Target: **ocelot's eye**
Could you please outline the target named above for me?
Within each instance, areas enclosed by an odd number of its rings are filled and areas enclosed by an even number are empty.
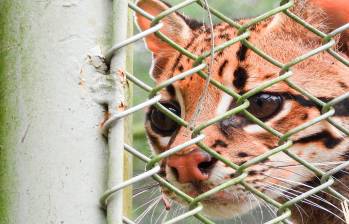
[[[281,96],[273,94],[265,93],[260,93],[260,94],[253,96],[249,98],[250,104],[249,108],[247,110],[252,114],[258,118],[262,120],[265,120],[271,117],[277,113],[281,108],[283,102],[283,98]]]
[[[151,128],[157,133],[165,136],[169,136],[173,134],[177,129],[178,128],[178,124],[167,116],[162,112],[153,106],[150,112],[149,117]],[[177,102],[163,102],[162,105],[172,112],[178,116],[181,114],[180,107]]]

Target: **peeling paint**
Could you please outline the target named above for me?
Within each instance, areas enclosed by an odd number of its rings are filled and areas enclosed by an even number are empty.
[[[86,57],[85,62],[81,69],[80,79],[80,83],[86,83],[87,88],[88,86],[89,93],[92,99],[99,104],[106,105],[112,102],[115,98],[115,94],[117,90],[115,76],[108,74],[108,67],[105,62],[104,58],[99,47],[97,47],[90,50]]]

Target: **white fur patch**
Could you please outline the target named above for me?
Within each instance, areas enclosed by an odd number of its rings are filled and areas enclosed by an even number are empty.
[[[171,138],[169,137],[160,137],[159,140],[159,142],[162,147],[166,147],[168,144]]]
[[[281,111],[274,117],[268,122],[266,123],[273,123],[273,122],[283,118],[289,115],[290,112],[292,108],[292,102],[286,101]]]
[[[228,111],[230,105],[233,99],[234,98],[226,93],[223,93],[222,95],[219,103],[216,110],[216,115],[218,116],[223,114]]]
[[[181,110],[181,117],[184,118],[185,118],[185,106],[183,97],[180,90],[178,88],[174,87],[175,88],[176,98],[180,106]]]
[[[253,134],[265,132],[265,130],[261,127],[259,125],[253,124],[254,125],[249,125],[245,127],[244,126],[244,131],[250,134]]]
[[[268,30],[272,29],[271,30],[275,28],[276,26],[280,26],[280,25],[282,22],[282,15],[277,14],[275,17],[274,15],[274,17],[270,23],[267,28]]]

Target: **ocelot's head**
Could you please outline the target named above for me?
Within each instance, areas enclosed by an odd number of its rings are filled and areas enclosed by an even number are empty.
[[[299,87],[321,100],[327,102],[349,91],[349,68],[327,52],[323,51],[291,67],[292,75],[285,81],[280,81],[258,93],[253,94],[248,98],[249,106],[244,113],[235,114],[209,126],[201,131],[205,137],[201,142],[219,155],[235,164],[240,165],[279,146],[279,138],[245,115],[250,114],[282,135],[321,116],[321,107],[299,91]],[[165,176],[168,181],[189,195],[195,197],[237,176],[235,170],[193,144],[162,161]],[[280,68],[261,57],[240,41],[215,53],[211,71],[212,80],[241,95],[285,73]],[[249,28],[250,32],[248,42],[282,64],[286,64],[324,44],[323,39],[312,33],[282,12]],[[300,186],[316,184],[316,175],[283,152],[279,152],[247,168],[248,175],[243,182],[279,201],[284,195],[280,192],[286,189],[296,189]],[[349,142],[344,133],[325,120],[317,123],[291,136],[292,144],[288,151],[326,171],[348,158]],[[161,32],[188,51],[198,56],[211,50],[211,32],[209,26],[183,16],[178,12],[174,12],[162,19],[163,26]],[[205,79],[198,74],[193,74],[168,86],[161,91],[161,104],[188,122],[195,116],[196,108],[205,88]],[[194,67],[194,61],[160,39],[156,35],[152,34],[145,38],[146,45],[153,55],[152,75],[157,85]],[[157,154],[179,145],[191,139],[191,132],[179,125],[154,107],[149,107],[146,117],[146,129],[150,144]],[[211,217],[227,218],[244,213],[258,204],[257,199],[242,186],[238,184],[223,190],[203,200],[204,212]],[[202,124],[240,105],[233,97],[211,84],[204,100],[202,109],[196,119],[196,124]],[[291,11],[323,32],[329,32],[342,21],[332,17],[327,9],[311,4],[316,1],[298,1]],[[214,42],[217,47],[239,35],[237,29],[226,23],[214,24]],[[169,5],[159,0],[139,0],[137,5],[151,15],[155,16],[168,9]],[[348,99],[335,106],[336,114],[331,120],[339,125],[349,128],[349,108]],[[331,48],[342,57],[348,59],[346,55],[346,38],[342,36],[335,39],[337,43]],[[136,14],[136,22],[142,31],[149,29],[152,22],[140,14]],[[180,200],[175,194],[164,188],[163,191],[172,198]],[[242,25],[250,20],[237,21]],[[210,64],[209,56],[203,63]],[[203,71],[208,72],[207,66]]]

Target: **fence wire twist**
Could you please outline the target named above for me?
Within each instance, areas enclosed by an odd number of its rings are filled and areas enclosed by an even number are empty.
[[[215,223],[200,213],[203,208],[201,201],[216,193],[234,185],[240,185],[269,204],[277,208],[277,217],[265,223],[268,224],[281,223],[290,223],[287,219],[291,214],[290,207],[299,202],[321,191],[325,190],[343,201],[348,199],[331,187],[334,182],[332,175],[349,166],[349,161],[342,164],[326,172],[320,169],[289,151],[293,143],[290,137],[315,124],[325,120],[342,132],[348,137],[349,130],[336,123],[331,117],[336,113],[333,106],[349,97],[349,92],[328,102],[324,102],[312,95],[304,89],[288,79],[293,75],[292,67],[301,62],[321,52],[326,51],[336,59],[348,67],[349,61],[336,52],[331,48],[336,44],[334,37],[349,28],[349,23],[327,34],[317,29],[306,22],[289,10],[294,5],[293,1],[284,1],[280,6],[257,17],[242,25],[227,17],[214,8],[209,7],[210,12],[219,19],[238,30],[239,35],[213,49],[214,53],[220,52],[227,47],[239,42],[267,61],[276,66],[280,69],[280,76],[264,83],[242,95],[235,92],[214,79],[209,79],[210,83],[231,96],[236,100],[238,106],[219,116],[198,125],[192,131],[192,139],[182,144],[150,158],[144,155],[130,145],[124,144],[125,150],[146,164],[146,172],[125,181],[106,191],[100,200],[103,206],[107,205],[109,197],[128,186],[145,179],[151,177],[189,204],[189,211],[165,222],[167,224],[174,223],[192,216],[207,224]],[[196,55],[182,47],[159,31],[163,26],[161,20],[173,12],[195,3],[207,10],[203,1],[199,0],[187,0],[168,9],[157,16],[153,17],[131,2],[127,3],[130,9],[142,15],[151,21],[151,28],[140,33],[112,47],[105,55],[106,61],[110,61],[116,51],[153,33],[159,38],[167,43],[182,54],[195,61],[195,67],[175,76],[156,86],[153,88],[126,71],[123,72],[128,80],[149,93],[148,100],[110,118],[104,125],[104,131],[108,130],[115,122],[137,111],[152,105],[182,126],[188,127],[188,123],[180,117],[170,111],[159,103],[161,97],[159,93],[162,89],[175,82],[186,77],[196,74],[200,75],[205,80],[209,76],[203,71],[208,65],[204,63],[205,59],[211,55],[211,50],[200,55]],[[159,175],[160,169],[159,161],[193,144],[197,146],[236,171],[238,175],[230,180],[194,198],[181,191]],[[237,113],[242,114],[267,131],[279,138],[279,146],[240,165],[235,164],[220,155],[201,141],[206,137],[200,132],[206,128]],[[247,111],[249,104],[248,98],[279,82],[285,82],[292,88],[308,98],[321,108],[321,115],[310,121],[290,130],[286,133],[281,133],[270,127]],[[246,183],[245,179],[248,175],[247,168],[260,162],[278,153],[283,153],[313,172],[321,181],[320,185],[282,204]],[[278,13],[283,13],[310,31],[323,39],[323,45],[285,64],[278,61],[268,55],[248,41],[250,34],[249,28],[258,23]],[[128,218],[123,217],[124,223],[135,223]]]

